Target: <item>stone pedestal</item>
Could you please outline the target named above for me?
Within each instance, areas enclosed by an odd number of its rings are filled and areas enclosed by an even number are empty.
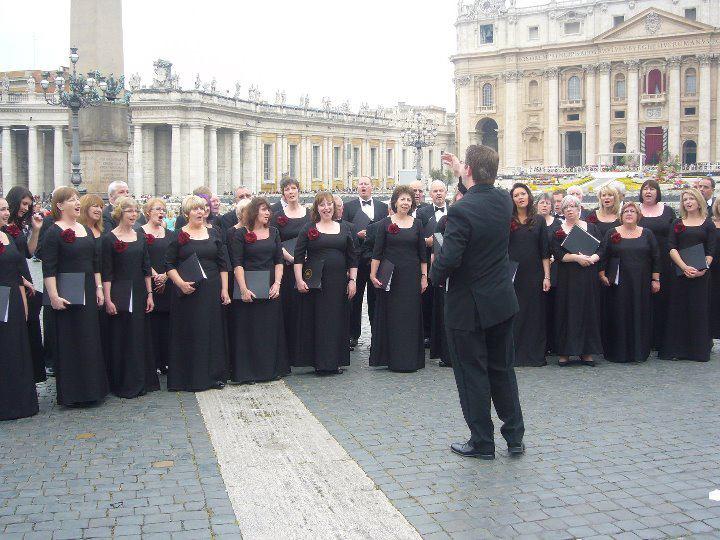
[[[81,167],[83,182],[81,187],[86,189],[88,193],[106,194],[108,184],[116,180],[127,181],[128,177],[128,152],[130,144],[128,122],[128,109],[126,105],[108,103],[86,109],[81,109],[79,114],[80,128],[80,145]]]

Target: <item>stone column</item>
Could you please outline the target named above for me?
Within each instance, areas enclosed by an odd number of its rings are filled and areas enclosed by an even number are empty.
[[[370,152],[369,139],[365,138],[362,143],[361,169],[359,176],[364,176],[371,177],[370,164]]]
[[[35,195],[40,193],[39,189],[40,187],[38,173],[38,152],[37,129],[36,125],[28,125],[28,189]]]
[[[218,162],[217,139],[217,128],[214,126],[210,126],[209,131],[209,143],[208,141],[209,149],[208,155],[209,167],[209,187],[213,194],[217,194],[218,182]]]
[[[626,150],[629,152],[639,152],[639,89],[638,82],[639,60],[630,60],[626,62],[628,68],[627,83],[627,143]]]
[[[699,81],[699,110],[698,108],[699,121],[697,155],[697,163],[703,163],[710,162],[711,158],[711,84],[711,62],[712,56],[708,54],[702,54],[697,56],[700,64]]]
[[[181,136],[181,126],[177,124],[173,124],[171,128],[172,132],[171,137],[171,191],[173,195],[179,195],[183,194],[182,179]]]
[[[599,110],[598,133],[598,150],[599,154],[606,154],[611,152],[610,124],[611,120],[611,66],[609,62],[601,62],[597,67],[599,74]],[[600,155],[597,160],[598,163],[605,164],[612,162],[608,155]]]
[[[595,74],[596,66],[592,65],[584,66],[585,76],[585,102],[586,124],[585,147],[585,164],[592,165],[597,163],[596,122],[596,111]]]
[[[137,196],[141,196],[143,189],[143,175],[142,126],[136,123],[133,127],[133,181],[131,187],[131,193]]]
[[[240,130],[233,130],[232,133],[231,160],[232,188],[235,189],[242,183],[241,176],[241,153]]]
[[[256,134],[250,131],[245,131],[243,139],[243,176],[242,183],[254,192],[256,193],[258,180],[256,177],[257,173],[256,160],[256,148],[255,148],[257,136]]]
[[[279,165],[280,169],[278,177],[282,180],[282,175],[288,171],[287,144],[287,135],[279,135],[278,139],[278,143],[279,147],[278,149]]]
[[[380,186],[382,189],[386,189],[387,179],[387,144],[385,139],[382,139],[380,145],[378,152],[379,152],[379,170],[381,182],[380,181]],[[428,170],[428,178],[430,178],[429,174],[430,172]]]
[[[547,111],[548,115],[547,132],[547,152],[545,161],[547,165],[555,166],[560,165],[559,148],[559,97],[558,74],[558,69],[554,67],[545,70],[544,75],[548,82],[548,88]]]
[[[680,71],[681,59],[678,55],[667,58],[667,63],[669,71],[668,86],[668,152],[671,157],[680,156],[681,152],[680,139],[680,121],[681,93]]]
[[[54,131],[53,158],[54,189],[64,185],[64,174],[65,170],[64,159],[64,149],[63,126],[54,126],[53,131]]]
[[[142,193],[153,195],[157,193],[155,158],[155,125],[146,125],[143,129],[143,186]]]
[[[504,73],[505,91],[505,114],[504,139],[504,167],[514,167],[519,165],[517,158],[518,126],[518,82],[522,76],[522,72],[517,70],[512,70]]]
[[[189,182],[189,192],[197,187],[205,185],[205,131],[203,125],[195,125],[189,127],[190,143]]]
[[[11,126],[3,126],[0,133],[2,140],[2,180],[3,194],[7,195],[8,191],[13,187],[13,179],[12,138]]]

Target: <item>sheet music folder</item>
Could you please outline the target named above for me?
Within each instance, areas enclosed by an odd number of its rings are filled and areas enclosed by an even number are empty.
[[[591,235],[579,226],[575,225],[562,243],[562,247],[571,254],[581,254],[589,256],[594,254],[600,245],[600,241]]]
[[[59,297],[65,299],[72,305],[85,305],[85,273],[59,273],[56,277],[56,286]],[[43,296],[43,305],[50,306],[51,304],[49,296],[46,290]]]
[[[262,270],[260,271],[245,271],[244,274],[245,282],[247,287],[255,296],[255,300],[264,300],[269,299],[269,295],[271,284],[271,271],[267,270]],[[236,279],[236,285],[233,292],[233,300],[241,300],[242,298],[240,287]]]
[[[682,260],[686,264],[699,270],[707,269],[706,256],[704,246],[703,244],[697,244],[693,246],[679,250],[678,252]],[[680,267],[676,265],[676,274],[681,277],[684,273]]]
[[[131,280],[118,280],[111,283],[111,288],[110,292],[112,301],[118,312],[125,312],[132,313],[133,295],[133,284]]]
[[[395,266],[390,260],[384,259],[380,262],[377,273],[377,278],[382,284],[384,290],[389,292],[392,278]]]
[[[9,311],[9,304],[10,294],[11,288],[6,286],[0,286],[0,322],[4,323],[8,323]]]
[[[207,278],[196,253],[194,253],[183,262],[182,262],[178,268],[178,272],[183,281],[196,284],[196,285]],[[178,295],[182,297],[183,293],[177,288]]]

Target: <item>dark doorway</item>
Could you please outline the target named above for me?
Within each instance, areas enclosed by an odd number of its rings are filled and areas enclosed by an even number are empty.
[[[621,142],[617,142],[613,147],[613,153],[626,153],[626,145]],[[618,166],[625,165],[626,161],[626,156],[613,156],[613,165]]]
[[[686,165],[692,165],[696,164],[697,156],[697,146],[695,141],[689,140],[683,144],[682,153],[682,163]]]
[[[566,132],[565,139],[565,167],[577,167],[582,165],[582,151],[583,141],[582,132],[576,131]]]
[[[497,152],[498,150],[498,126],[495,120],[488,118],[479,121],[476,127],[476,132],[477,132],[480,144],[487,146],[493,149]]]
[[[664,152],[663,143],[663,131],[662,127],[647,127],[645,130],[645,163],[649,165],[654,165],[658,164],[662,157]]]

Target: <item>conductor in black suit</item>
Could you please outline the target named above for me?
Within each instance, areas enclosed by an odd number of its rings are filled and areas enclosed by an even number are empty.
[[[449,208],[442,250],[432,266],[430,277],[433,283],[443,283],[450,278],[445,304],[445,323],[448,334],[448,342],[462,410],[471,433],[468,443],[452,443],[452,451],[463,456],[495,459],[495,447],[491,408],[491,400],[503,425],[501,431],[511,456],[524,453],[524,426],[514,369],[513,318],[519,308],[510,274],[508,252],[512,203],[507,191],[494,187],[498,164],[498,154],[487,146],[471,145],[467,150],[464,164],[451,154],[443,154],[443,163],[451,167],[456,176],[461,176],[468,189],[463,198]]]
[[[352,301],[350,320],[350,348],[356,347],[361,333],[361,318],[364,293],[367,289],[368,312],[371,323],[373,319],[375,303],[375,290],[369,279],[371,253],[363,248],[363,243],[366,237],[367,231],[362,229],[356,233],[359,242],[360,256],[358,266],[356,294]],[[370,178],[363,176],[358,181],[358,197],[345,203],[343,218],[350,223],[354,223],[358,212],[364,212],[372,223],[379,221],[388,216],[388,205],[372,197],[372,184]]]

